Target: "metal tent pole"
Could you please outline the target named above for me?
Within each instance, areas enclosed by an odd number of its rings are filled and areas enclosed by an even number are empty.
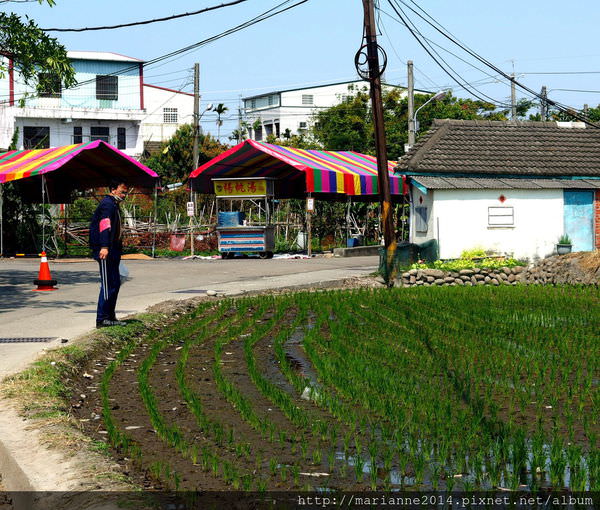
[[[4,257],[3,242],[3,187],[4,186],[0,185],[0,257]]]
[[[154,207],[153,230],[152,252],[152,256],[154,258],[155,256],[155,252],[157,224],[157,196],[158,186],[159,185],[155,184],[154,193]]]
[[[346,246],[348,246],[348,241],[350,238],[350,220],[351,202],[351,198],[348,194],[347,198],[346,219]]]
[[[41,178],[42,194],[42,252],[46,252],[45,245],[45,201],[46,197],[45,182],[45,178],[43,174]]]
[[[312,257],[312,212],[307,210],[306,212],[307,218],[306,216],[307,222],[307,253],[308,257]],[[309,192],[307,197],[311,198],[311,193]]]

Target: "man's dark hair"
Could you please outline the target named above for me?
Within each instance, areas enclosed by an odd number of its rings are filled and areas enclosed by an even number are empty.
[[[118,186],[122,184],[128,186],[127,182],[126,182],[122,179],[113,178],[109,180],[108,187],[109,191],[112,191],[118,188]]]

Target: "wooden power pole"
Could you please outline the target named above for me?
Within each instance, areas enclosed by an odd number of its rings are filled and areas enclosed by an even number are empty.
[[[381,87],[381,75],[386,65],[380,70],[379,55],[379,48],[377,43],[373,0],[362,0],[364,12],[364,23],[366,43],[359,51],[356,58],[357,68],[360,63],[360,57],[366,47],[368,70],[367,76],[370,83],[370,92],[374,122],[377,166],[378,170],[378,182],[381,206],[383,231],[386,254],[386,264],[385,279],[388,287],[392,287],[394,283],[393,265],[396,246],[390,190],[386,144]],[[364,77],[366,73],[358,71]]]
[[[194,101],[193,124],[193,170],[199,167],[199,150],[200,118],[200,106],[199,83],[199,63],[194,63]],[[191,210],[192,214],[188,211],[189,217],[190,239],[190,252],[193,257],[194,253],[194,238],[193,217],[195,210]],[[194,209],[195,207],[194,193],[190,184],[190,203]]]
[[[413,63],[410,59],[407,63],[407,94],[408,106],[408,148],[412,147],[415,143],[416,139],[416,128],[414,120],[414,82]]]
[[[193,170],[194,170],[198,167],[199,161],[199,131],[200,110],[199,83],[199,63],[194,63],[194,102],[193,125]]]

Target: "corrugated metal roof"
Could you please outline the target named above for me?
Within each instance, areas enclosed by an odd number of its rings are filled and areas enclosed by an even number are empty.
[[[537,179],[483,178],[414,176],[409,178],[424,187],[431,190],[440,189],[600,189],[600,180],[588,180],[580,179],[576,180],[564,179]]]

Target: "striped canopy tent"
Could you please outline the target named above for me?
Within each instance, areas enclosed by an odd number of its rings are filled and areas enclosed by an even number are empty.
[[[377,201],[379,197],[376,157],[349,151],[333,151],[305,150],[259,142],[252,140],[246,140],[202,165],[190,174],[191,189],[203,193],[214,193],[212,178],[263,177],[275,178],[275,196],[279,198],[301,198],[312,192],[321,198],[335,199],[351,197],[358,200],[368,200]],[[397,199],[405,192],[403,177],[394,173],[395,162],[388,162],[391,196]]]
[[[73,190],[82,190],[106,186],[112,178],[121,178],[131,186],[139,188],[155,188],[158,176],[154,171],[103,141],[97,140],[91,142],[47,149],[17,150],[0,153],[0,185],[9,182],[18,181],[23,198],[32,202],[44,201],[48,203],[69,203]],[[42,185],[46,190],[42,198]]]

